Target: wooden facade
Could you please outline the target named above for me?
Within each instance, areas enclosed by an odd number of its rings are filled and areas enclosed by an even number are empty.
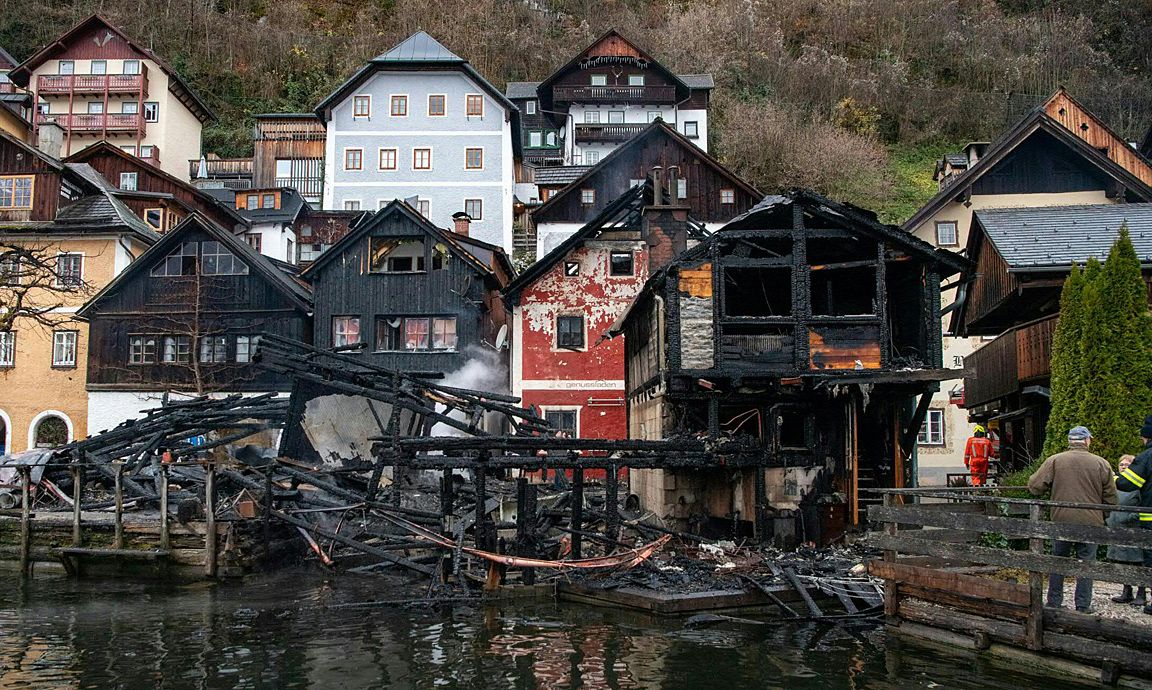
[[[284,377],[256,366],[251,360],[257,337],[267,333],[305,341],[311,339],[308,291],[228,231],[195,215],[174,229],[82,308],[80,315],[89,322],[88,391],[287,391],[291,385]],[[243,273],[211,274],[204,270],[208,241],[216,244],[244,265]],[[201,252],[182,275],[160,275],[169,257],[192,246]]]
[[[50,221],[54,219],[61,204],[61,187],[64,168],[58,161],[42,154],[32,147],[3,132],[0,132],[0,176],[33,177],[31,203],[27,208],[0,208],[0,221],[6,222],[21,221]]]
[[[1118,135],[1102,121],[1071,97],[1065,89],[1061,89],[1042,106],[1047,115],[1061,124],[1068,130],[1097,150],[1103,152],[1108,158],[1140,179],[1144,184],[1152,186],[1152,166],[1122,137]]]
[[[497,334],[509,320],[499,292],[511,279],[511,267],[500,248],[436,228],[402,201],[394,201],[358,226],[324,254],[301,275],[312,285],[315,303],[314,344],[321,348],[363,343],[360,355],[369,363],[408,372],[418,371],[448,373],[459,369],[475,355],[468,350],[477,347],[493,352]],[[450,339],[445,330],[436,338],[437,321],[444,328],[452,327]],[[355,337],[348,336],[348,319],[355,319]],[[402,253],[404,265],[388,263]],[[506,350],[498,351],[499,359],[506,360]]]
[[[319,199],[322,193],[326,130],[324,125],[314,114],[270,114],[257,116],[253,134],[254,142],[254,153],[252,161],[252,183],[254,188],[294,187],[307,199]],[[293,161],[289,176],[284,177],[277,174],[277,160]]]
[[[553,195],[531,214],[536,225],[547,223],[588,223],[627,190],[648,177],[654,168],[677,169],[677,176],[683,179],[686,195],[681,201],[688,206],[693,217],[708,222],[725,221],[750,209],[761,197],[759,192],[666,124],[657,122],[647,126],[643,132],[615,150],[581,177]],[[586,203],[585,189],[593,193],[592,203]],[[730,191],[732,203],[726,203],[725,190]]]

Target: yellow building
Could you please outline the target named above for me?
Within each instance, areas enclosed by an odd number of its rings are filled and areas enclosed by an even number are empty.
[[[87,326],[73,318],[78,308],[159,238],[157,234],[111,194],[111,187],[87,165],[62,163],[7,135],[0,133],[0,445],[4,452],[20,452],[39,445],[53,445],[86,436],[87,403],[86,384]]]
[[[0,131],[4,131],[22,141],[28,142],[31,134],[31,125],[29,121],[31,99],[29,94],[12,83],[8,74],[19,63],[0,46]]]

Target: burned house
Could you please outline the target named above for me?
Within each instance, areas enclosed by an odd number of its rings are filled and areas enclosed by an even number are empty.
[[[632,487],[642,505],[662,518],[697,529],[749,521],[780,540],[826,541],[864,518],[862,489],[905,485],[911,475],[914,441],[937,381],[955,375],[941,369],[940,279],[968,270],[968,262],[954,253],[938,250],[895,227],[881,224],[872,213],[804,190],[770,197],[688,251],[686,211],[673,209],[645,221],[650,260],[660,266],[611,332],[625,336],[629,438],[641,439],[742,437],[761,448],[763,471],[730,468],[633,470]]]

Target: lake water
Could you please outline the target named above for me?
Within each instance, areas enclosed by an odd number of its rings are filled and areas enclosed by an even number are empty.
[[[731,690],[754,688],[1045,688],[1049,690],[1078,687],[987,664],[971,655],[949,654],[888,638],[878,626],[839,627],[825,624],[685,628],[682,620],[663,620],[616,610],[552,603],[523,603],[496,607],[459,604],[436,609],[349,605],[368,600],[385,600],[403,596],[387,578],[330,576],[303,568],[237,583],[179,585],[39,579],[22,584],[17,577],[7,577],[0,598],[0,688],[583,688],[720,688]]]

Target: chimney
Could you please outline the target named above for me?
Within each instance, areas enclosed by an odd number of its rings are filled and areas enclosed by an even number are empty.
[[[53,158],[59,159],[63,145],[63,139],[64,131],[62,127],[53,120],[48,120],[38,126],[36,147],[43,153]]]
[[[458,212],[452,215],[454,222],[454,233],[465,236],[469,236],[469,230],[471,221],[471,217],[466,212]]]
[[[689,207],[677,198],[677,168],[671,167],[666,172],[656,166],[651,173],[651,178],[654,195],[650,203],[642,209],[641,235],[647,245],[649,275],[671,262],[674,258],[687,249]]]

